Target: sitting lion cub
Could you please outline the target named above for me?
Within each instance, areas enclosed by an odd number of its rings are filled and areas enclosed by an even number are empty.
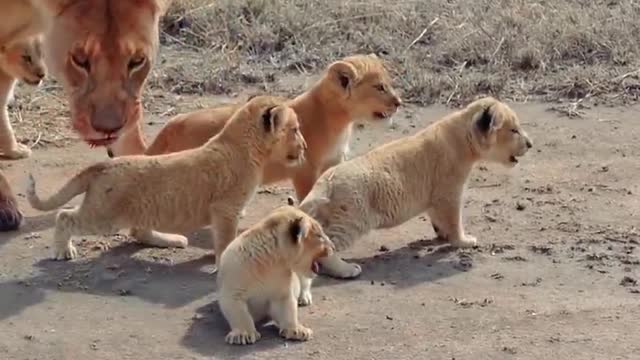
[[[482,160],[496,162],[512,168],[518,162],[517,157],[524,155],[532,146],[532,142],[521,127],[517,116],[507,105],[491,97],[486,97],[473,102],[463,109],[451,114],[413,135],[393,141],[378,147],[365,154],[338,165],[324,172],[299,207],[318,220],[339,251],[344,249],[371,230],[395,227],[426,211],[438,236],[447,239],[453,246],[466,247],[476,245],[476,238],[464,233],[461,211],[463,191],[467,178],[475,163]],[[321,260],[323,272],[335,277],[348,278],[358,276],[361,271],[360,265],[344,262],[337,254]],[[303,283],[303,292],[309,289]]]
[[[268,161],[278,161],[284,165],[297,166],[304,161],[305,142],[300,132],[296,113],[278,98],[267,96],[260,96],[254,98],[239,109],[220,133],[200,147],[172,154],[154,156],[134,155],[108,160],[89,167],[78,174],[48,199],[41,199],[36,195],[34,179],[31,175],[26,197],[31,205],[38,210],[51,210],[64,204],[78,194],[85,193],[83,203],[77,208],[60,211],[57,216],[54,245],[56,259],[73,259],[77,253],[71,242],[71,236],[109,233],[124,228],[133,228],[132,235],[144,244],[166,247],[186,247],[187,237],[172,234],[191,231],[210,224],[213,235],[216,264],[226,245],[236,236],[239,213],[260,185],[264,166]],[[151,229],[173,233],[160,233]]]
[[[312,330],[298,323],[297,304],[300,291],[299,275],[310,278],[315,277],[320,268],[317,259],[333,255],[333,244],[325,234],[317,221],[300,210],[290,206],[281,206],[233,240],[222,254],[218,268],[219,303],[221,310],[231,329],[224,340],[231,344],[251,344],[260,339],[261,335],[256,329],[255,324],[270,317],[278,326],[280,334],[283,338],[307,341],[312,335]]]

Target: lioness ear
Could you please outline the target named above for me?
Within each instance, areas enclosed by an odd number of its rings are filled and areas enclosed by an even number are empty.
[[[344,61],[336,61],[329,66],[329,71],[339,84],[342,88],[346,90],[350,88],[357,79],[357,71],[353,65]]]
[[[299,243],[307,236],[309,229],[309,225],[307,221],[302,217],[298,217],[292,222],[290,226],[289,231],[291,238],[294,243]]]
[[[491,129],[495,127],[495,122],[493,117],[491,113],[491,107],[486,107],[481,113],[475,122],[476,126],[482,133],[488,133]]]
[[[277,112],[273,112],[274,106],[271,107],[267,108],[264,112],[262,116],[263,127],[267,133],[275,131],[278,125],[279,120]]]

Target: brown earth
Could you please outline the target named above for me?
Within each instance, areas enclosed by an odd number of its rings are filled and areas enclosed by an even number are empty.
[[[216,306],[216,277],[210,273],[212,258],[206,229],[191,236],[193,246],[184,250],[142,248],[123,236],[77,238],[80,259],[70,262],[49,261],[54,213],[40,213],[30,208],[21,194],[20,201],[27,222],[19,232],[0,234],[0,359],[297,359],[546,359],[633,359],[640,351],[639,317],[640,313],[640,233],[636,227],[640,206],[638,185],[640,145],[635,108],[591,108],[580,119],[559,117],[541,104],[513,104],[535,142],[534,148],[513,171],[493,166],[475,168],[467,193],[464,216],[467,230],[480,239],[478,249],[454,251],[431,240],[434,236],[428,218],[420,217],[392,230],[373,232],[343,256],[363,264],[363,275],[349,282],[320,277],[314,288],[314,304],[300,311],[301,320],[315,330],[315,337],[307,343],[284,342],[269,327],[262,330],[263,338],[257,345],[238,348],[223,343],[227,327]],[[27,172],[33,170],[39,180],[39,191],[50,193],[82,166],[106,157],[104,150],[89,150],[85,145],[76,143],[69,146],[36,151],[30,160],[2,163],[10,181],[22,193]],[[440,106],[421,108],[408,105],[397,116],[394,128],[368,125],[356,128],[354,153],[361,153],[381,143],[416,131],[451,110]],[[242,225],[243,229],[292,194],[288,183],[263,189],[250,206]],[[156,133],[166,116],[147,128],[149,134]],[[198,104],[195,98],[171,99],[186,104]]]
[[[262,329],[263,339],[252,347],[231,347],[222,342],[228,327],[218,311],[208,231],[202,229],[191,236],[193,246],[180,251],[139,247],[124,236],[76,238],[80,258],[71,262],[49,261],[55,212],[41,213],[29,208],[22,193],[28,171],[38,176],[40,192],[49,194],[82,167],[107,157],[104,149],[87,149],[68,128],[68,109],[54,80],[35,90],[21,84],[10,112],[19,140],[33,147],[32,159],[0,162],[0,166],[17,192],[26,218],[21,231],[0,234],[0,360],[27,359],[359,359],[637,359],[640,352],[640,199],[640,144],[639,105],[634,105],[640,90],[640,55],[636,37],[640,28],[640,6],[633,0],[563,1],[403,1],[392,4],[381,0],[344,2],[336,0],[179,0],[163,22],[161,57],[150,77],[145,99],[149,140],[170,116],[259,92],[294,94],[311,85],[315,75],[331,60],[357,52],[375,52],[393,64],[397,86],[405,101],[393,128],[366,125],[355,130],[352,149],[357,155],[386,141],[415,132],[449,111],[453,107],[485,93],[498,96],[512,103],[534,141],[534,149],[511,171],[492,165],[475,169],[466,194],[464,221],[469,233],[479,238],[479,248],[455,251],[435,242],[429,219],[422,216],[394,229],[372,232],[343,256],[363,264],[364,273],[357,280],[343,281],[322,277],[314,284],[314,305],[300,310],[301,321],[316,332],[308,343],[284,342],[270,328]],[[243,229],[292,194],[289,184],[263,188],[248,208]]]

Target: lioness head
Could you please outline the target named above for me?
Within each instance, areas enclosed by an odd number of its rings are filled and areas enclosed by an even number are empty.
[[[305,160],[305,152],[307,148],[306,142],[301,132],[297,115],[293,109],[285,104],[286,98],[267,96],[254,96],[247,102],[246,107],[249,111],[255,111],[260,113],[259,126],[264,134],[270,137],[270,142],[268,151],[270,152],[269,159],[276,163],[280,163],[287,166],[297,166],[302,164]]]
[[[533,145],[527,134],[522,128],[518,118],[514,111],[507,105],[491,97],[487,97],[475,101],[467,106],[468,113],[472,116],[472,133],[479,153],[482,159],[494,162],[497,162],[509,167],[515,166],[518,162],[518,157],[523,156]]]
[[[352,118],[358,119],[389,120],[402,103],[392,84],[391,78],[381,59],[374,54],[355,55],[344,58],[329,65],[321,84],[326,84],[330,90],[327,95],[332,96],[340,102],[343,108],[351,113]]]
[[[319,259],[324,257],[331,256],[335,250],[333,243],[324,232],[321,225],[313,218],[295,207],[291,206],[282,206],[274,210],[271,216],[271,220],[278,238],[279,243],[279,247],[291,262],[293,270],[302,275],[310,278],[314,277],[319,273],[320,269]]]
[[[143,87],[154,60],[158,43],[158,21],[169,3],[165,0],[98,0],[88,1],[66,0],[33,0],[51,19],[44,43],[45,60],[52,75],[61,83],[70,102],[73,128],[92,146],[105,146],[114,142],[121,133],[137,125],[142,109],[140,98]]]
[[[46,75],[47,69],[44,63],[42,52],[42,38],[39,36],[34,36],[13,42],[1,47],[0,48],[0,69],[4,70],[7,74],[28,84],[35,86],[39,85]]]

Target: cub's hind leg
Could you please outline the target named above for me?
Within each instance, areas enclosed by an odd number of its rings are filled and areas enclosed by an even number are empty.
[[[72,237],[82,235],[101,235],[116,230],[106,222],[110,221],[99,217],[94,220],[91,216],[87,216],[83,213],[81,208],[77,207],[72,209],[64,209],[59,211],[56,217],[56,222],[54,234],[54,251],[53,258],[56,260],[71,260],[77,257],[78,253],[72,242]]]
[[[143,244],[156,247],[165,248],[185,248],[188,244],[188,240],[185,236],[177,234],[165,233],[147,229],[131,229],[130,234],[138,241]]]
[[[230,344],[237,344],[242,345],[253,344],[261,338],[261,334],[256,330],[254,320],[250,314],[247,302],[242,300],[230,298],[226,296],[221,296],[219,300],[219,305],[221,310],[231,329],[229,333],[225,337],[225,341]]]

